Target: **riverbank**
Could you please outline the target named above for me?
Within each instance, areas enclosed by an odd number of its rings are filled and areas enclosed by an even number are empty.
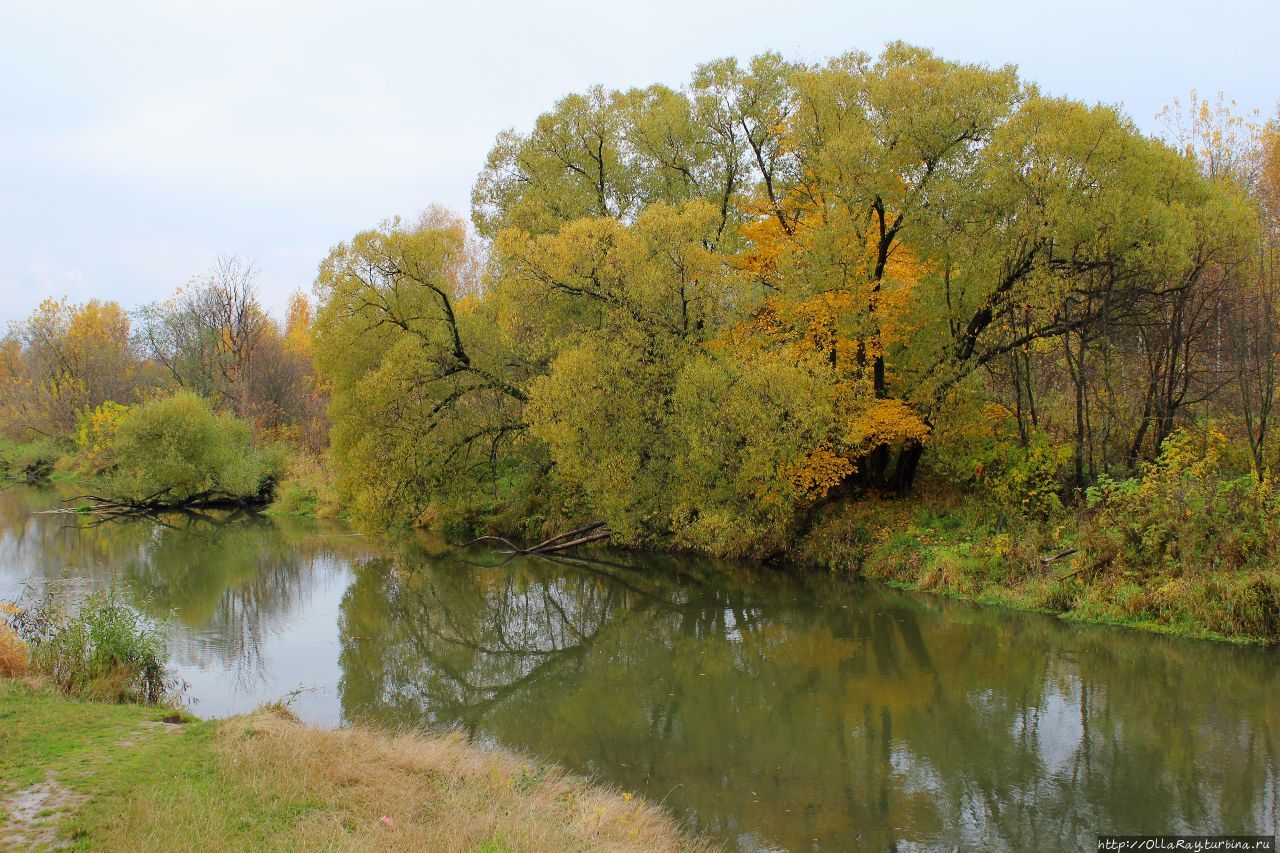
[[[281,706],[221,721],[203,721],[159,707],[94,703],[66,698],[35,682],[0,679],[0,847],[24,849],[32,846],[68,844],[77,848],[148,850],[222,849],[377,849],[482,851],[592,849],[629,850],[701,850],[706,846],[682,833],[675,821],[658,807],[502,751],[469,744],[460,735],[390,734],[360,727],[329,731],[306,726]]]
[[[1127,627],[1188,638],[1259,644],[1280,644],[1280,495],[1268,481],[1224,473],[1212,464],[1212,454],[1184,452],[1177,444],[1139,477],[1117,482],[1103,478],[1068,507],[1053,498],[1050,511],[1035,513],[950,484],[926,480],[909,499],[859,498],[832,508],[780,557],[785,562],[884,582],[897,587],[1014,608],[1054,614],[1066,619]],[[327,472],[316,457],[298,452],[288,466],[264,515],[320,518],[340,515]],[[68,459],[50,458],[52,444],[0,446],[10,478],[19,481],[31,471],[53,472],[53,478],[72,478]],[[453,539],[496,532],[518,541],[528,536],[529,519],[503,516],[476,520]],[[564,517],[551,526],[560,531],[582,520]]]
[[[1272,544],[1266,530],[1250,530],[1248,520],[1216,530],[1212,513],[1178,504],[1151,508],[1177,521],[1171,526],[1140,518],[1119,519],[1100,510],[1063,511],[1046,519],[1028,519],[952,490],[925,491],[910,500],[852,503],[819,523],[799,545],[799,562],[841,575],[884,582],[895,587],[1010,608],[1048,613],[1067,620],[1120,626],[1182,637],[1245,644],[1280,644],[1280,573],[1266,561]],[[1223,541],[1241,533],[1256,535],[1263,542],[1225,545]],[[1155,530],[1163,535],[1159,544],[1143,534]]]

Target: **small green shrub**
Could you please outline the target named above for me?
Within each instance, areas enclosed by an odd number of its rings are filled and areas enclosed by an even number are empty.
[[[1013,413],[999,404],[986,404],[979,412],[977,401],[969,400],[959,410],[944,416],[932,435],[930,464],[932,468],[953,483],[967,486],[984,495],[1003,510],[1026,518],[1044,520],[1062,511],[1060,470],[1070,456],[1070,448],[1055,445],[1050,435],[1035,430],[1025,435],[1019,432]]]
[[[127,603],[121,592],[111,590],[90,595],[71,613],[57,596],[49,595],[24,607],[12,602],[5,605],[3,627],[15,633],[29,648],[33,669],[47,677],[64,693],[82,698],[106,701],[156,704],[178,700],[187,685],[166,670],[166,647],[164,626],[153,622]]]

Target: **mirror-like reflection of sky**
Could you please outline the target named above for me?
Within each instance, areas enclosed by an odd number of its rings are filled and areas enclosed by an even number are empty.
[[[15,489],[0,494],[0,599],[52,580],[75,588],[122,583],[149,614],[173,618],[172,656],[204,716],[222,716],[289,695],[303,718],[329,726],[360,719],[395,725],[457,726],[479,739],[522,749],[663,802],[695,827],[742,849],[950,848],[1073,849],[1091,845],[1095,833],[1276,832],[1280,807],[1280,655],[1268,650],[1181,641],[897,592],[886,588],[678,557],[598,554],[587,560],[518,560],[495,566],[493,555],[461,554],[425,540],[369,541],[337,525],[218,513],[98,525],[74,516],[31,512],[58,505],[56,493]]]

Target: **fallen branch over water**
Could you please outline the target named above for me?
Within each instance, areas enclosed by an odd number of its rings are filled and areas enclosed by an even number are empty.
[[[170,486],[139,499],[117,499],[94,494],[85,494],[63,499],[63,504],[79,501],[89,502],[78,510],[96,514],[115,515],[143,515],[200,508],[244,507],[265,503],[264,495],[245,497],[218,490],[210,490],[180,498],[173,497]]]
[[[464,544],[460,547],[469,547],[483,542],[490,541],[502,543],[510,549],[507,553],[514,555],[531,555],[555,553],[606,539],[612,536],[613,532],[607,527],[605,522],[597,522],[592,524],[554,536],[528,548],[521,548],[504,537],[489,535],[480,537]]]

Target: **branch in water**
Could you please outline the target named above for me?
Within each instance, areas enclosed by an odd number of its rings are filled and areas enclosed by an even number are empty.
[[[490,535],[482,536],[464,544],[464,548],[487,541],[499,542],[507,546],[513,555],[529,555],[553,553],[606,539],[613,535],[604,522],[598,522],[554,536],[528,548],[521,548],[503,537]]]

